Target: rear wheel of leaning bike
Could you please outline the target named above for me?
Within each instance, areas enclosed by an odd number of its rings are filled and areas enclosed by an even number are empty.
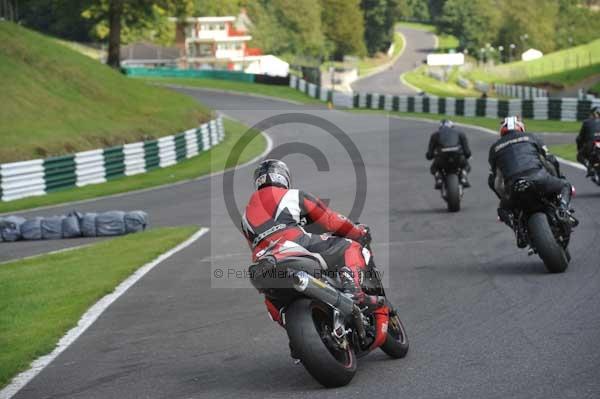
[[[313,301],[309,299],[299,299],[292,304],[285,313],[286,327],[291,346],[309,373],[320,383],[326,387],[338,387],[347,385],[353,379],[357,366],[357,360],[355,352],[347,342],[345,350],[338,347],[331,336],[332,328],[332,319],[329,308],[325,305]]]
[[[460,209],[460,195],[459,178],[457,174],[447,174],[445,183],[446,185],[447,205],[448,211],[453,212],[458,212]]]
[[[548,271],[552,273],[562,273],[567,269],[569,262],[564,249],[559,245],[554,236],[550,227],[546,214],[541,212],[532,214],[528,221],[528,226],[530,239],[539,256],[543,261]]]

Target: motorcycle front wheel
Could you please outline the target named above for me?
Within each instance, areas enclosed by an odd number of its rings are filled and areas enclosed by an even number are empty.
[[[357,368],[357,357],[351,346],[347,342],[345,349],[340,348],[333,340],[331,333],[333,329],[331,312],[328,306],[309,299],[302,298],[291,304],[285,314],[285,325],[291,345],[295,352],[306,369],[319,383],[328,388],[338,387],[347,385],[353,378]]]
[[[546,213],[539,212],[529,216],[528,224],[529,236],[533,246],[544,263],[547,270],[551,273],[562,273],[567,269],[569,262],[564,249],[559,245],[554,236],[550,227]]]
[[[398,314],[395,311],[390,313],[390,315],[386,340],[380,349],[389,356],[395,358],[404,358],[408,352],[409,346],[408,338],[401,320]]]

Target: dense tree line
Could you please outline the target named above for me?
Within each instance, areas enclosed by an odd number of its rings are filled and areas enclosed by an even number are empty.
[[[508,58],[511,44],[516,48],[515,53],[531,47],[539,49],[544,52],[548,52],[588,42],[600,36],[599,24],[600,18],[600,0],[423,0],[400,0],[398,14],[400,18],[434,22],[439,32],[452,34],[458,37],[462,46],[473,53],[489,45],[504,50],[502,54],[503,58]]]
[[[147,40],[166,45],[174,39],[174,27],[168,16],[211,16],[236,15],[245,7],[252,22],[251,30],[255,45],[268,53],[296,55],[319,59],[330,57],[340,60],[346,55],[364,56],[386,50],[393,39],[393,25],[397,17],[397,8],[400,0],[83,0],[75,2],[68,0],[0,0],[0,11],[5,18],[18,21],[26,26],[60,37],[81,42],[105,41],[109,42],[109,65],[118,66],[119,44],[142,40]]]
[[[319,0],[79,0],[0,0],[0,15],[53,35],[82,42],[109,41],[109,63],[118,66],[118,44],[144,40],[167,44],[174,39],[174,27],[168,16],[236,15],[245,7],[252,22],[251,30],[255,45],[268,53],[296,55],[319,59],[332,56],[339,61],[346,55],[364,56],[386,50],[393,40],[393,24],[400,19],[432,21],[440,32],[453,34],[459,38],[461,47],[475,53],[489,45],[497,48],[503,46],[505,58],[512,43],[516,48],[515,53],[529,47],[534,47],[546,52],[590,41],[599,36],[600,0]]]

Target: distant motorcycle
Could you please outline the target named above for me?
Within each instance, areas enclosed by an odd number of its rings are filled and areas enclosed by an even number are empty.
[[[589,159],[589,163],[591,167],[592,173],[590,177],[591,180],[598,185],[600,185],[600,141],[594,141],[594,143],[590,158]]]
[[[532,183],[526,179],[519,179],[512,185],[512,200],[519,206],[514,211],[514,218],[511,226],[522,240],[520,247],[530,246],[530,255],[537,253],[550,273],[561,273],[566,270],[571,258],[568,247],[572,230],[580,222],[569,212],[563,212],[559,207],[559,196],[546,196],[537,191]]]
[[[360,283],[371,304],[360,309],[352,299],[341,292],[342,284],[337,274],[328,273],[316,256],[297,244],[287,242],[267,249],[249,269],[252,284],[273,304],[279,308],[279,322],[287,331],[293,356],[298,359],[312,376],[325,387],[338,387],[346,385],[351,381],[357,369],[357,359],[367,354],[378,347],[393,358],[403,358],[407,353],[409,345],[405,329],[395,308],[391,305],[386,297],[380,276],[371,260]],[[389,312],[389,322],[381,315],[381,310]]]
[[[463,172],[460,161],[460,157],[462,156],[461,147],[457,146],[453,147],[442,148],[437,156],[444,159],[442,163],[444,166],[440,171],[442,178],[441,197],[446,201],[448,210],[450,212],[458,212],[460,209],[462,197],[464,193],[464,187],[460,178]]]

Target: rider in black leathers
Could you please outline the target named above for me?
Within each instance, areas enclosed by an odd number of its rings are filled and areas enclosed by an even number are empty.
[[[583,122],[579,134],[576,139],[578,153],[577,154],[577,160],[587,167],[587,175],[588,177],[593,175],[593,171],[589,162],[589,159],[594,145],[594,141],[600,141],[600,107],[593,107],[590,113],[590,117]]]
[[[467,179],[467,173],[471,170],[468,160],[471,156],[471,151],[469,147],[468,141],[464,133],[454,128],[453,122],[449,120],[442,120],[439,129],[431,135],[426,156],[427,160],[434,160],[431,166],[430,170],[435,179],[435,189],[440,189],[442,186],[442,176],[440,172],[445,166],[445,159],[443,149],[448,149],[457,148],[460,154],[459,161],[459,165],[462,169],[461,182],[464,187],[471,187]]]
[[[496,194],[500,200],[498,215],[501,220],[512,228],[514,217],[512,210],[516,204],[512,203],[510,190],[514,182],[521,178],[525,178],[534,184],[541,193],[560,195],[560,208],[565,215],[571,212],[570,205],[572,186],[560,172],[559,164],[555,157],[548,152],[547,148],[541,140],[533,134],[525,133],[525,125],[515,116],[505,118],[500,129],[501,138],[490,148],[489,161],[491,171],[488,181],[489,186]],[[517,243],[520,248],[526,246],[526,237],[517,237]]]

